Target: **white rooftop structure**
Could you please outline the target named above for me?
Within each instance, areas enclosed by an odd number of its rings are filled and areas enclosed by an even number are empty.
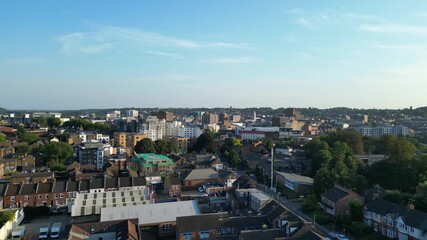
[[[219,175],[216,171],[210,168],[204,168],[202,169],[193,169],[190,173],[185,179],[186,180],[194,180],[211,179],[218,179]]]
[[[197,205],[197,201],[193,200],[191,201],[184,201],[161,203],[146,205],[127,206],[106,208],[101,208],[101,222],[117,220],[132,219],[138,218],[139,225],[146,225],[157,224],[167,222],[175,222],[177,217],[200,215],[200,211]]]

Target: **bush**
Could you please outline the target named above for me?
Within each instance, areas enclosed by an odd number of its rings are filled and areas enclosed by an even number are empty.
[[[25,207],[24,208],[24,212],[25,216],[31,217],[44,216],[49,215],[50,209],[50,208],[46,206],[34,207],[27,206]]]
[[[4,225],[6,222],[11,221],[14,219],[15,215],[14,211],[6,211],[4,212],[0,212],[0,227]]]

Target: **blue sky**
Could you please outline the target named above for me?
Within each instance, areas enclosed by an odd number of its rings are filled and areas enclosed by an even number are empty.
[[[414,1],[284,1],[177,1],[46,1],[6,1],[0,1],[0,79],[2,84],[0,107],[12,109],[66,109],[140,107],[262,107],[316,107],[323,108],[341,106],[364,108],[393,108],[427,106],[427,4],[424,0]]]

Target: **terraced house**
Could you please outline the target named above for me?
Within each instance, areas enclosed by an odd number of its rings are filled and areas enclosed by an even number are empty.
[[[427,240],[427,214],[414,209],[414,205],[410,203],[407,207],[399,205],[381,199],[377,199],[365,205],[364,210],[364,223],[372,227],[374,231],[379,233],[392,239],[407,240],[412,240],[416,239],[423,240]]]

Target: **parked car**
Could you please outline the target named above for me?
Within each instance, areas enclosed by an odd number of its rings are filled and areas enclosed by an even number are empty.
[[[349,240],[345,235],[341,234],[337,234],[336,236],[337,240]]]

